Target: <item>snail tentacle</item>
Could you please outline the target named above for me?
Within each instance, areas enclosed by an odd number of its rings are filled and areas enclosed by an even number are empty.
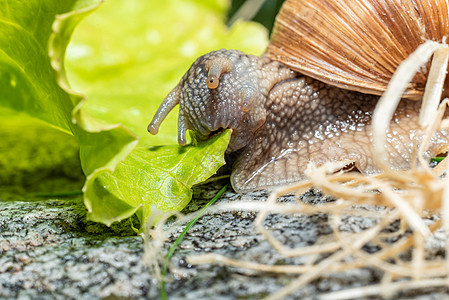
[[[233,63],[229,58],[223,57],[217,57],[208,62],[206,66],[209,69],[208,74],[206,81],[206,84],[209,89],[214,89],[218,87],[219,83],[219,79],[221,74],[229,72],[234,68],[234,64]]]
[[[165,98],[159,107],[151,122],[147,128],[150,133],[154,135],[157,134],[160,126],[163,121],[174,107],[179,104],[181,96],[181,91],[182,87],[179,83]]]
[[[182,146],[185,146],[187,142],[186,136],[187,126],[186,119],[183,111],[181,111],[179,112],[178,121],[178,144]]]

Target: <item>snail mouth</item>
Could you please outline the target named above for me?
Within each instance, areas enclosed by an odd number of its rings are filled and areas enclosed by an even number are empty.
[[[194,130],[193,132],[196,139],[200,141],[204,141],[208,140],[217,135],[222,133],[222,132],[226,129],[221,127],[216,130],[212,131],[207,132],[209,133],[202,133],[198,131]]]
[[[233,128],[225,127],[219,127],[218,129],[211,131],[206,135],[197,135],[198,139],[203,141],[208,140],[222,133],[226,130],[231,130],[231,138],[226,152],[228,153],[233,152],[243,147],[246,143],[244,145],[240,142],[239,141],[243,138],[239,137],[239,131]]]
[[[212,138],[214,136],[222,133],[225,129],[225,128],[220,127],[220,128],[214,131],[211,131],[208,136],[208,138]]]

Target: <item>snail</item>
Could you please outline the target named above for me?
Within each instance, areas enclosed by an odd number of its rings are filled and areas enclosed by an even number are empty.
[[[427,40],[444,43],[449,34],[448,0],[288,0],[283,5],[276,19],[270,43],[262,57],[245,54],[237,50],[217,50],[199,57],[161,104],[148,127],[149,133],[156,134],[162,121],[175,106],[179,103],[178,143],[185,146],[187,129],[194,131],[199,138],[205,139],[225,128],[232,128],[232,134],[227,153],[235,153],[236,158],[231,175],[232,187],[238,192],[270,188],[302,180],[308,163],[323,164],[330,161],[341,162],[342,166],[352,164],[362,173],[378,172],[374,162],[371,146],[372,114],[380,95],[384,92],[398,65]],[[396,169],[409,168],[422,138],[417,124],[422,97],[430,65],[429,61],[413,78],[403,95],[390,124],[386,145],[389,163]],[[442,128],[434,133],[426,156],[434,155],[449,142],[449,128]],[[449,88],[446,79],[443,96]]]

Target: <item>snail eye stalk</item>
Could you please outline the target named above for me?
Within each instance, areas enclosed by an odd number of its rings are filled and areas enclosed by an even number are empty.
[[[234,65],[230,59],[225,57],[216,57],[208,62],[206,66],[208,69],[208,75],[206,80],[206,84],[209,89],[214,89],[218,87],[221,74],[229,72],[233,69]]]

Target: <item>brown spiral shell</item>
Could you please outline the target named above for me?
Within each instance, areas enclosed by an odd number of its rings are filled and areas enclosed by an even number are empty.
[[[286,65],[293,69],[316,79],[335,86],[365,93],[379,95],[386,90],[388,83],[399,64],[421,45],[428,40],[446,42],[449,35],[449,0],[327,0],[323,1],[311,0],[287,0],[277,17],[275,27],[265,55]],[[424,90],[430,63],[416,74],[403,96],[412,99],[421,99]],[[446,91],[449,86],[446,80]]]

